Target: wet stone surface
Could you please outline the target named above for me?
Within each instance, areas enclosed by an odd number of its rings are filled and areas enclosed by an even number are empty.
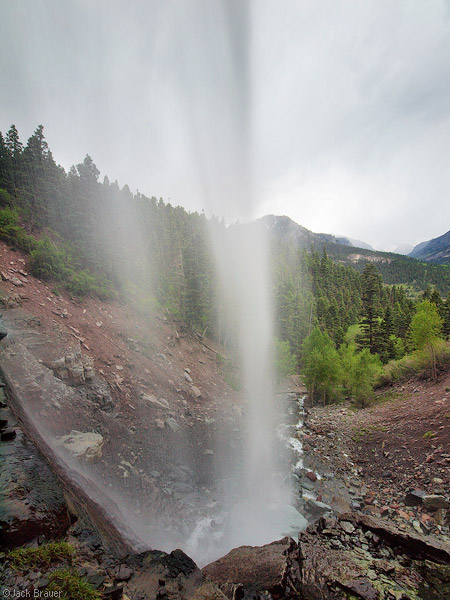
[[[63,535],[71,523],[62,490],[48,465],[33,444],[25,437],[12,412],[5,403],[5,387],[0,387],[0,400],[2,404],[0,411],[0,419],[7,421],[9,431],[14,431],[14,436],[0,442],[0,491],[2,498],[0,506],[0,524],[1,528],[0,549],[11,548],[32,540],[39,536],[51,538]]]

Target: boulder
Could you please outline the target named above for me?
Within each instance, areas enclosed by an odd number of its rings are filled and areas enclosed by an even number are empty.
[[[102,449],[104,442],[103,436],[94,432],[80,432],[73,429],[70,434],[57,438],[57,444],[64,447],[71,454],[86,461],[94,461],[98,459],[102,456]]]
[[[143,393],[142,392],[141,397],[145,402],[148,402],[166,410],[169,409],[169,405],[168,401],[163,398],[157,399],[154,395],[150,394]]]
[[[404,504],[407,506],[418,506],[423,504],[423,499],[426,494],[426,492],[422,490],[417,489],[413,489],[408,491],[404,499]]]
[[[207,596],[205,588],[202,595],[196,596],[196,590],[204,585],[202,574],[193,560],[186,555],[182,550],[177,549],[168,554],[158,551],[150,551],[129,557],[125,563],[134,573],[127,583],[127,595],[131,598],[146,598],[150,599],[163,598],[169,598],[173,600],[211,600],[215,599],[220,600],[220,596]]]
[[[177,432],[180,430],[180,426],[179,425],[175,420],[174,418],[170,417],[165,421],[172,431]]]
[[[196,386],[192,385],[191,388],[191,395],[196,399],[202,396],[201,392]]]
[[[327,513],[332,513],[333,509],[328,505],[324,503],[308,498],[305,502],[305,508],[310,515],[314,517],[322,516]]]
[[[309,470],[309,471],[306,472],[306,476],[310,481],[315,482],[317,480],[317,476],[314,472]]]
[[[299,597],[300,590],[298,586],[297,567],[296,559],[297,555],[297,544],[290,537],[286,537],[281,540],[260,547],[244,546],[231,550],[227,555],[204,567],[202,571],[204,576],[217,585],[229,600],[234,600],[238,598],[276,598],[291,599]]]
[[[439,495],[425,495],[423,498],[423,503],[424,507],[430,510],[437,510],[442,508],[445,509],[450,507],[450,501],[443,496]]]
[[[95,376],[94,361],[92,357],[83,354],[79,351],[70,353],[65,356],[53,361],[50,366],[54,373],[54,375],[69,385],[75,386],[84,384],[87,381],[92,381]]]

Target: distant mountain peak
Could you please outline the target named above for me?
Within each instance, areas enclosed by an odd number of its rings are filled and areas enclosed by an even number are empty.
[[[450,230],[441,236],[428,241],[423,242],[415,246],[408,256],[429,262],[440,264],[450,264]]]
[[[308,247],[313,243],[333,243],[346,246],[374,250],[371,246],[362,241],[353,239],[346,236],[321,233],[315,233],[292,220],[291,218],[285,215],[275,215],[272,214],[262,217],[259,221],[263,223],[266,228],[271,231],[276,238],[288,240],[295,243],[298,247]]]

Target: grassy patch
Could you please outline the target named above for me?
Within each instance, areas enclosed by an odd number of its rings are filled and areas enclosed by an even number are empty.
[[[382,431],[387,431],[387,426],[377,425],[370,425],[370,426],[358,428],[356,427],[352,428],[353,434],[351,438],[356,444],[362,441],[368,442],[372,440],[375,432]]]
[[[436,436],[436,432],[434,432],[430,430],[431,431],[427,431],[423,436],[424,439],[430,439],[435,437]]]
[[[50,592],[59,592],[57,597],[61,600],[99,600],[101,596],[87,581],[75,572],[66,569],[62,569],[53,572],[49,577],[49,583],[46,589]]]
[[[43,566],[47,566],[54,562],[65,560],[71,564],[75,555],[75,550],[69,543],[62,541],[57,542],[51,542],[35,548],[31,547],[25,548],[18,548],[13,550],[9,553],[9,557],[12,567],[16,570],[22,570],[26,568],[33,568],[38,565]]]
[[[397,390],[392,389],[388,389],[381,392],[377,393],[373,402],[374,405],[382,404],[393,401],[399,401],[405,398],[405,394],[401,393]]]

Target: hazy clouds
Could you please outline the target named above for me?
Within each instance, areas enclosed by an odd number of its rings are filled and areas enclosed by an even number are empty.
[[[0,99],[0,128],[3,132],[14,122],[25,140],[41,122],[55,157],[67,168],[90,153],[102,173],[147,194],[161,196],[192,210],[210,210],[230,218],[269,213],[286,214],[310,229],[349,235],[374,244],[393,247],[402,242],[419,242],[450,230],[450,171],[448,167],[450,138],[450,5],[443,1],[290,1],[240,0],[104,1],[0,0],[0,73],[2,84]]]

